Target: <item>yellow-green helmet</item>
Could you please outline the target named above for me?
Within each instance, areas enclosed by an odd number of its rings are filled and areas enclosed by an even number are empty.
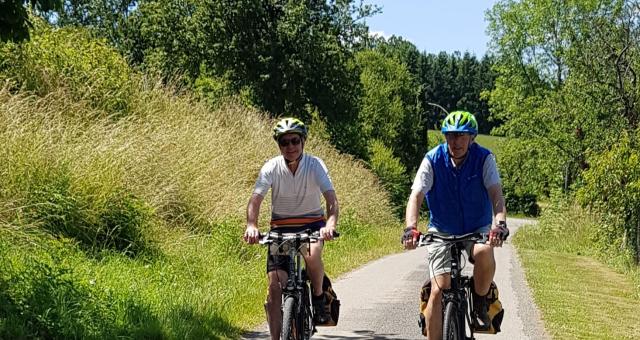
[[[478,125],[474,115],[468,112],[464,111],[454,111],[449,114],[443,121],[441,130],[443,134],[451,132],[457,132],[468,133],[474,136],[478,134]]]
[[[290,133],[295,133],[300,134],[302,138],[306,139],[308,130],[306,126],[303,122],[298,119],[294,118],[283,118],[276,123],[273,129],[273,138],[277,141],[282,135]]]

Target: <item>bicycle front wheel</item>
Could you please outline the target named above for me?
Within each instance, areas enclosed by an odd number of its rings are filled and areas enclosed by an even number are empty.
[[[298,333],[296,319],[296,300],[294,296],[287,296],[283,304],[283,310],[282,327],[281,340],[298,340]]]
[[[443,340],[462,340],[465,338],[460,336],[461,332],[460,329],[465,326],[460,324],[460,319],[458,315],[458,308],[454,302],[448,302],[445,307],[444,313],[443,324]]]

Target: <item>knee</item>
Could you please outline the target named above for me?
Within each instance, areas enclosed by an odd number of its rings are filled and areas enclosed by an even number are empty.
[[[312,253],[309,257],[305,257],[305,261],[308,267],[315,269],[323,266],[323,264],[320,251],[316,253]]]
[[[443,295],[443,289],[440,287],[432,287],[430,295],[430,301],[435,304],[437,305],[441,304],[442,299]]]
[[[280,303],[282,295],[282,290],[281,286],[279,282],[271,282],[268,287],[268,291],[267,302],[269,304],[271,304],[275,302]]]
[[[484,267],[489,267],[495,265],[495,260],[493,250],[491,247],[487,246],[477,250],[474,254],[473,256],[474,260],[474,265]]]

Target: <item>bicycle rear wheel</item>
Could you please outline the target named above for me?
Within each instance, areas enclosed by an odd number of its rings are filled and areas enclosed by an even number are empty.
[[[298,333],[300,333],[297,328],[296,315],[296,300],[294,296],[287,296],[283,304],[283,311],[282,326],[281,340],[298,340],[299,338]]]
[[[454,302],[448,302],[445,307],[444,311],[443,326],[443,340],[463,340],[464,336],[461,337],[461,327],[464,327],[464,324],[461,325],[457,307]]]

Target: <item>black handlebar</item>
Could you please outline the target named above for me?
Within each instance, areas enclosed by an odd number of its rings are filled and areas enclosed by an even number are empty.
[[[486,243],[489,239],[489,233],[470,233],[462,235],[452,235],[446,236],[436,233],[427,233],[425,234],[421,234],[419,239],[418,246],[424,246],[436,240],[440,240],[444,241],[448,243],[456,243],[468,241],[473,241],[482,243]]]
[[[259,241],[260,244],[268,244],[277,241],[279,242],[292,240],[318,242],[317,241],[322,239],[319,231],[311,232],[307,231],[296,233],[282,233],[271,231],[265,234],[260,233],[259,236],[260,240]],[[333,231],[333,237],[336,238],[341,235],[337,231]]]

